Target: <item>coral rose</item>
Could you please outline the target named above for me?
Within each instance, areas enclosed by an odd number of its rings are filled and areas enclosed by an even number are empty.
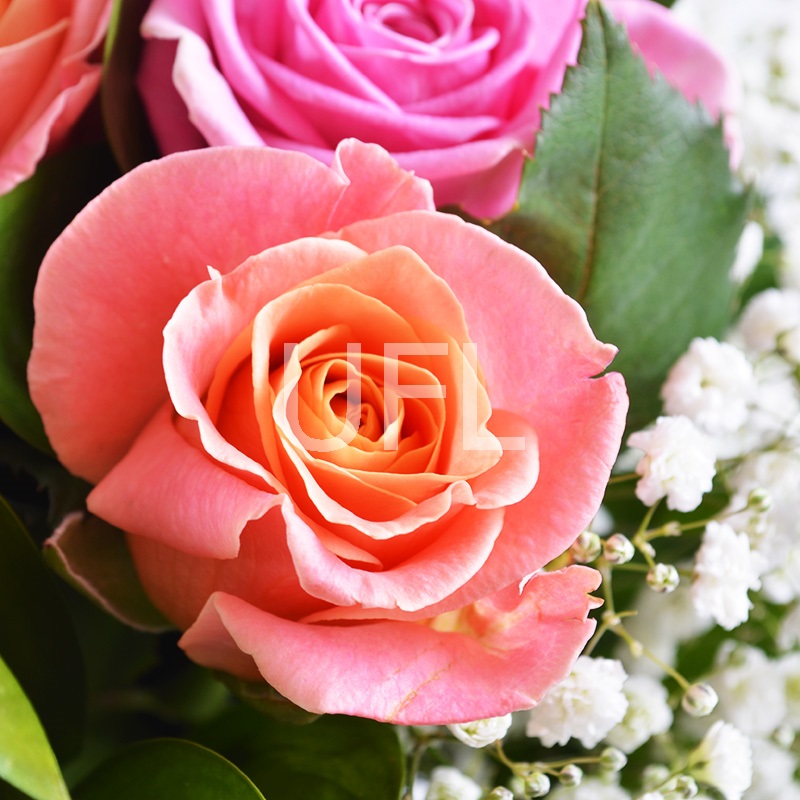
[[[105,36],[111,9],[111,0],[0,0],[0,95],[3,100],[0,112],[0,195],[30,176],[43,156],[63,138],[94,95],[100,81],[100,63],[90,63],[89,58]]]
[[[147,40],[138,82],[159,146],[166,153],[209,145],[262,144],[304,151],[329,164],[337,142],[351,136],[383,145],[406,168],[431,181],[437,205],[459,204],[477,217],[495,218],[510,210],[516,200],[525,150],[531,153],[542,109],[548,107],[550,94],[560,90],[567,65],[576,61],[586,0],[437,0],[396,2],[353,0],[280,0],[267,4],[241,2],[211,3],[200,0],[154,0],[141,29]],[[699,97],[718,113],[727,73],[720,62],[697,37],[680,29],[666,10],[649,0],[611,0],[609,8],[628,24],[631,36],[645,56],[694,99]]]
[[[304,154],[266,148],[215,148],[179,154],[141,166],[113,185],[80,214],[53,245],[42,267],[35,295],[36,323],[29,373],[31,391],[53,445],[65,465],[96,485],[87,502],[91,512],[125,531],[143,587],[159,608],[185,632],[180,643],[193,660],[249,680],[264,679],[283,695],[309,711],[343,713],[405,723],[469,722],[529,706],[566,673],[595,625],[587,616],[599,573],[584,567],[541,572],[581,531],[598,508],[621,437],[628,400],[620,375],[602,374],[616,350],[595,340],[579,306],[564,295],[532,258],[480,228],[433,210],[430,185],[403,171],[380,147],[349,140],[340,145],[332,169]]]

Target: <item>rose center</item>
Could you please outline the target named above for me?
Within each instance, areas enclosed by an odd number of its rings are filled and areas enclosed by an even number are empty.
[[[367,1],[362,8],[363,18],[368,22],[382,26],[400,35],[427,43],[431,43],[439,38],[443,32],[440,27],[439,20],[428,9],[429,4],[422,0],[392,0],[386,3],[379,0]]]

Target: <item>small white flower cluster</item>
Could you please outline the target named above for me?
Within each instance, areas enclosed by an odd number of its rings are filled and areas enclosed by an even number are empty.
[[[572,738],[578,739],[585,748],[593,748],[619,723],[623,721],[628,707],[628,701],[623,691],[626,675],[621,663],[617,660],[580,656],[568,676],[558,684],[550,689],[535,707],[529,713],[526,730],[527,736],[536,737],[547,747],[566,744]]]
[[[631,434],[627,444],[644,452],[635,469],[640,477],[636,487],[637,497],[650,507],[664,497],[668,508],[685,513],[698,508],[718,469],[722,469],[722,482],[731,499],[718,521],[709,524],[694,562],[692,596],[696,612],[730,630],[747,620],[752,604],[747,592],[761,588],[767,599],[784,605],[800,595],[800,434],[800,290],[770,288],[751,299],[726,341],[698,337],[670,371],[662,390],[665,414],[651,428]]]

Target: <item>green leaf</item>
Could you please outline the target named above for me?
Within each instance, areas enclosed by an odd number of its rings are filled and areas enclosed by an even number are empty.
[[[116,175],[104,148],[88,148],[84,150],[73,150],[41,164],[32,178],[0,197],[0,351],[0,418],[19,436],[44,451],[51,452],[38,414],[28,395],[26,371],[31,345],[33,322],[32,295],[38,269],[48,247],[75,214]]]
[[[123,532],[94,516],[76,512],[69,515],[45,545],[44,555],[48,562],[71,585],[117,619],[139,630],[151,632],[160,632],[174,627],[155,607],[146,595],[137,576]]]
[[[69,800],[69,795],[54,754],[39,720],[30,702],[5,661],[0,657],[0,758],[0,778],[36,800]]]
[[[643,61],[632,52],[626,34],[595,1],[588,5],[578,65],[568,71],[562,92],[554,98],[537,139],[535,157],[526,164],[517,210],[493,226],[495,232],[531,253],[584,308],[597,338],[617,345],[620,351],[612,367],[625,375],[632,401],[629,426],[642,427],[660,411],[659,390],[668,369],[695,336],[719,336],[730,318],[734,291],[728,277],[749,200],[731,171],[720,127],[701,106],[691,104],[659,76],[651,78]]]
[[[135,84],[135,78],[144,42],[139,33],[140,24],[152,0],[115,0],[109,34],[106,39],[105,62],[100,93],[102,112],[108,138],[118,163],[122,169],[129,170],[141,163],[158,157],[159,153]]]
[[[74,800],[188,800],[264,800],[263,796],[253,783],[235,766],[216,753],[192,742],[175,739],[157,739],[137,743],[116,754],[100,766],[73,791]]]
[[[71,621],[65,609],[57,581],[48,568],[22,525],[4,500],[0,499],[0,632],[0,654],[19,681],[23,689],[32,702],[56,753],[63,756],[71,755],[78,749],[85,715],[85,678],[82,658]]]
[[[307,725],[297,726],[283,723],[261,716],[251,709],[240,708],[213,722],[199,738],[224,754],[245,771],[268,798],[313,798],[317,800],[398,800],[404,781],[403,753],[395,729],[389,725],[355,717],[325,716]]]

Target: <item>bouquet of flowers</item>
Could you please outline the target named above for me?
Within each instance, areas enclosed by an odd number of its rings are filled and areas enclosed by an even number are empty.
[[[0,784],[0,799],[307,800],[675,800],[696,797],[756,800],[800,797],[800,529],[800,23],[790,1],[509,0],[0,0]]]

